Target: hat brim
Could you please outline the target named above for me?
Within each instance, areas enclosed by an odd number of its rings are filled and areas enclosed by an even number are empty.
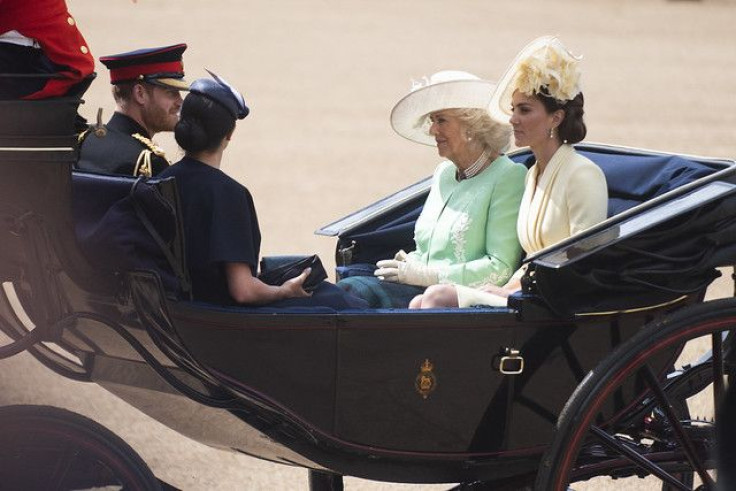
[[[518,54],[499,81],[489,104],[488,109],[492,118],[500,122],[507,123],[511,113],[511,102],[513,93],[515,89],[514,82],[520,63],[536,51],[556,39],[556,36],[547,35],[535,39],[525,46]]]
[[[148,82],[157,85],[169,88],[173,88],[182,91],[188,91],[190,86],[183,78],[156,78],[145,80]]]
[[[434,112],[447,109],[459,109],[472,108],[487,109],[496,86],[493,82],[479,79],[475,80],[455,80],[429,85],[413,91],[402,98],[394,107],[391,112],[390,120],[392,128],[401,136],[409,140],[427,145],[435,145],[435,141],[428,131],[427,116]]]

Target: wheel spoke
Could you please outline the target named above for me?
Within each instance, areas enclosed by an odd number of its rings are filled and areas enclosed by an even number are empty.
[[[656,377],[649,366],[645,365],[641,371],[648,386],[652,391],[666,417],[667,420],[672,427],[678,440],[681,444],[686,457],[693,468],[698,474],[703,482],[710,490],[716,486],[711,477],[707,472],[705,465],[699,457],[691,440],[685,431],[680,421],[675,412],[671,403]]]
[[[691,491],[690,487],[686,486],[673,476],[628,446],[620,442],[597,426],[592,426],[591,431],[604,445],[624,456],[631,460],[632,462],[656,477],[676,488],[686,491]]]
[[[74,445],[67,443],[62,453],[58,457],[54,470],[53,475],[50,481],[56,484],[51,490],[61,490],[70,472],[79,453],[79,449]]]
[[[648,324],[620,345],[596,365],[576,389],[560,413],[553,440],[543,456],[535,484],[535,491],[565,491],[571,483],[603,475],[616,479],[637,478],[647,473],[661,481],[662,489],[693,489],[693,478],[703,482],[697,490],[715,490],[715,481],[725,489],[733,485],[728,474],[736,455],[732,445],[736,402],[736,384],[730,384],[736,371],[736,339],[731,331],[736,324],[736,297],[687,307],[670,316]],[[713,422],[700,422],[690,417],[691,406],[707,412],[714,401],[716,406]],[[719,413],[729,416],[719,423],[720,432],[715,431],[715,420]],[[727,387],[722,401],[713,399],[713,394]],[[676,355],[683,369],[674,369],[673,360]],[[725,401],[730,401],[729,411],[717,408]],[[711,387],[723,381],[723,387]],[[718,448],[713,444],[720,439]],[[731,429],[725,434],[723,428]]]
[[[63,490],[110,486],[131,489],[160,490],[161,484],[146,464],[130,446],[108,429],[81,415],[59,408],[44,406],[20,405],[0,407],[0,473],[3,477],[2,488]],[[9,457],[18,456],[20,465],[8,466]]]

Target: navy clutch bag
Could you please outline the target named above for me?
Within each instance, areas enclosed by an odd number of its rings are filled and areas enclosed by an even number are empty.
[[[327,279],[327,274],[323,266],[319,257],[316,255],[292,255],[272,256],[262,257],[260,264],[260,273],[258,277],[261,281],[270,285],[280,285],[302,273],[307,268],[311,268],[311,272],[303,284],[304,291],[312,291],[323,281]]]

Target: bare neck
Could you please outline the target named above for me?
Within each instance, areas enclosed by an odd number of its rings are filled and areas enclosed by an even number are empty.
[[[561,143],[558,139],[552,138],[539,145],[531,148],[536,160],[536,164],[538,169],[538,176],[542,174],[551,159],[560,147]]]

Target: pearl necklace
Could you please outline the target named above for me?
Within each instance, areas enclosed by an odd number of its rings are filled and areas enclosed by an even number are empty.
[[[476,161],[464,171],[460,170],[458,172],[460,180],[467,179],[471,178],[478,174],[483,168],[487,161],[491,153],[490,149],[485,149]]]

